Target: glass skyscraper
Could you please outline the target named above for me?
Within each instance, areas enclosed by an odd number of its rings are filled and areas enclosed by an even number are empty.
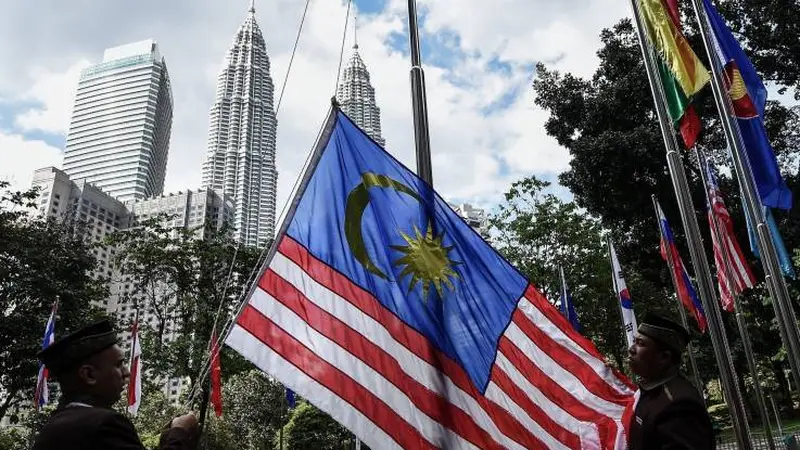
[[[385,146],[385,141],[382,135],[380,109],[377,105],[375,95],[375,90],[370,81],[370,75],[358,51],[358,43],[353,46],[353,53],[347,65],[344,69],[337,88],[336,98],[342,111],[361,128],[374,140],[381,145]]]
[[[102,63],[87,68],[81,74],[66,144],[64,171],[72,180],[85,180],[112,196],[122,201],[146,198],[161,194],[163,190],[173,115],[173,101],[169,77],[165,62],[154,40],[146,40],[105,50]]]

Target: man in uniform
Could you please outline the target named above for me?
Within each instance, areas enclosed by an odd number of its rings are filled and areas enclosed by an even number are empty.
[[[682,354],[689,342],[689,333],[681,326],[669,320],[653,315],[648,315],[640,326],[633,345],[629,350],[629,361],[632,372],[640,378],[640,394],[629,428],[629,450],[689,449],[706,450],[715,448],[715,441],[711,421],[701,396],[695,387],[678,372]]]
[[[58,407],[37,437],[34,446],[34,450],[145,450],[130,420],[111,408],[118,401],[130,375],[124,354],[117,344],[118,340],[111,324],[107,320],[79,330],[57,342],[40,352],[38,356],[58,382],[62,393]],[[174,419],[161,436],[160,450],[187,450],[196,447],[197,421],[194,415],[188,414]]]

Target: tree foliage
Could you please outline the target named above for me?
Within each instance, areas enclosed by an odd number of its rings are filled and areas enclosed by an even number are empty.
[[[684,259],[692,273],[669,173],[662,140],[636,34],[630,21],[626,19],[601,33],[600,64],[593,76],[585,79],[551,70],[540,63],[533,86],[536,96],[535,103],[550,114],[545,130],[568,150],[573,158],[569,170],[560,175],[559,182],[573,193],[575,203],[601,222],[615,237],[621,258],[644,283],[658,288],[648,294],[671,291],[668,272],[658,253],[658,236],[651,199],[652,193],[658,197],[671,224]],[[783,31],[797,26],[796,21],[785,16],[786,11],[797,11],[798,3],[764,0],[728,0],[719,2],[722,13],[733,20],[734,29],[747,35],[745,42],[757,66],[770,78],[788,87],[798,88],[797,71],[792,69],[800,60],[796,35],[789,36]],[[774,313],[762,283],[743,298],[754,346],[762,362],[771,367],[784,398],[788,398]],[[789,186],[798,193],[797,163],[800,149],[798,139],[799,110],[771,101],[767,107],[766,126]],[[706,88],[693,100],[703,121],[703,132],[699,144],[719,164],[727,164],[727,156],[710,90]],[[684,152],[683,157],[698,219],[709,256],[711,242],[705,215],[705,199],[694,156]],[[735,181],[722,175],[720,183],[735,224],[739,240],[746,248],[747,240],[738,188]],[[787,246],[791,249],[800,245],[800,213],[793,211],[778,217]],[[705,379],[716,376],[709,340],[703,339],[696,343],[701,371]],[[725,313],[725,320],[737,367],[745,367],[741,344],[735,331],[734,318]],[[687,20],[687,36],[701,58],[705,58],[692,20]],[[637,314],[641,314],[640,301],[649,302],[654,306],[664,298],[644,299],[631,287]],[[757,277],[763,281],[763,272],[756,260],[752,260]],[[789,287],[796,302],[797,285],[793,282]],[[745,370],[737,371],[743,385]],[[775,8],[780,5],[786,8],[783,13]]]
[[[289,450],[337,450],[349,447],[343,447],[349,443],[352,447],[353,439],[352,434],[329,416],[305,401],[301,401],[293,411],[290,419],[284,429],[284,449]]]
[[[37,191],[9,192],[7,182],[0,182],[0,420],[13,407],[21,404],[24,399],[32,399],[38,371],[37,352],[41,347],[44,330],[54,301],[59,300],[56,330],[62,336],[96,318],[98,311],[91,307],[91,302],[104,300],[108,291],[104,282],[90,276],[96,264],[91,245],[83,237],[82,224],[77,222],[33,217],[30,213],[39,197]]]

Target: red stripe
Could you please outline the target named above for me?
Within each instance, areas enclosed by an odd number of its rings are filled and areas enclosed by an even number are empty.
[[[616,424],[610,418],[591,409],[576,398],[547,375],[536,365],[508,338],[504,337],[500,341],[499,346],[500,350],[516,368],[532,385],[536,387],[550,400],[578,420],[597,424],[601,442],[605,443],[603,448],[613,448],[617,429]],[[581,446],[570,446],[570,448],[578,448]]]
[[[384,402],[337,368],[321,358],[250,305],[247,305],[237,321],[237,324],[308,376],[347,402],[367,417],[403,448],[433,449],[437,448],[429,442],[414,428],[399,416]]]
[[[576,331],[563,316],[547,300],[533,285],[529,285],[524,297],[529,301],[551,322],[563,332],[573,342],[590,355],[600,361],[605,361],[604,357],[596,348],[593,343]],[[615,398],[627,398],[626,394],[622,394],[610,387],[606,381],[601,379],[585,362],[571,352],[567,350],[560,345],[555,343],[551,338],[547,337],[557,348],[562,350],[564,354],[579,361],[581,365],[588,367],[591,372],[596,376],[600,383],[612,390]],[[637,388],[629,378],[614,368],[609,367],[616,379],[627,387],[633,391]],[[525,317],[524,314],[515,314],[515,317]],[[535,325],[529,323],[532,328],[539,329]]]
[[[482,409],[486,411],[500,431],[506,436],[523,445],[531,439],[527,436],[532,436],[526,428],[505,409],[485,397],[478,391],[461,366],[445,354],[435,349],[425,337],[407,325],[390,311],[381,305],[375,297],[312,255],[301,245],[286,234],[279,245],[279,252],[302,268],[310,277],[359,309],[384,327],[395,340],[421,359],[430,364],[450,379],[456,386],[476,400]]]
[[[495,365],[492,372],[492,381],[512,399],[515,403],[521,407],[530,418],[536,422],[552,436],[569,448],[577,449],[581,447],[581,442],[579,436],[569,431],[552,419],[547,412],[533,402],[522,389],[517,386],[501,368]],[[501,337],[501,341],[508,341],[506,337]]]
[[[582,382],[585,387],[595,395],[607,401],[623,406],[627,404],[628,396],[617,391],[611,386],[587,363],[547,335],[532,322],[522,311],[518,310],[511,319],[533,343],[552,358],[553,360],[567,371],[573,374]]]
[[[452,430],[462,437],[480,448],[503,448],[492,437],[476,424],[470,416],[409,376],[392,356],[346,324],[312,302],[294,286],[269,269],[259,283],[260,287],[278,301],[290,309],[313,328],[376,371],[411,399],[415,407],[435,421]]]

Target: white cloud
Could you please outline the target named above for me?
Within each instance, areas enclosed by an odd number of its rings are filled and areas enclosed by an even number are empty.
[[[444,68],[431,61],[425,65],[435,185],[446,198],[487,204],[499,198],[510,182],[530,173],[551,174],[565,170],[569,156],[543,130],[546,113],[534,107],[530,86],[532,62],[553,60],[556,68],[587,74],[594,70],[599,28],[609,26],[628,11],[611,0],[549,2],[542,0],[461,0],[456,8],[449,2],[420,1],[426,16],[423,40],[440,31],[449,31],[443,45],[458,46],[455,60]],[[217,74],[236,29],[245,18],[247,3],[216,0],[178,0],[166,3],[149,0],[133,3],[79,1],[67,4],[54,0],[44,0],[50,7],[11,2],[0,19],[0,55],[7,64],[0,68],[0,97],[22,97],[42,107],[18,112],[14,122],[20,131],[38,130],[65,133],[78,72],[89,61],[98,62],[104,48],[153,36],[159,43],[171,76],[175,102],[175,114],[166,185],[168,191],[198,187],[206,145],[209,108],[213,99]],[[334,87],[345,12],[345,1],[312,2],[278,118],[279,203],[286,200],[326,113]],[[409,167],[415,168],[408,58],[389,45],[406,27],[406,3],[402,0],[390,0],[382,13],[359,15],[359,49],[371,73],[382,115],[383,129],[389,150]],[[259,3],[257,16],[267,42],[278,99],[304,1],[281,0]],[[495,70],[490,63],[500,60],[511,70]],[[23,52],[11,42],[29,42],[30,51]],[[346,62],[351,50],[349,39],[344,57]]]
[[[87,67],[90,63],[84,59],[73,64],[64,72],[54,72],[44,68],[36,68],[31,71],[31,78],[37,80],[30,89],[16,100],[35,102],[35,106],[19,114],[15,119],[15,126],[23,131],[41,131],[65,135],[68,130],[70,117],[75,97],[77,85],[81,70]]]
[[[29,140],[18,134],[12,134],[0,131],[0,171],[0,180],[11,182],[11,190],[26,190],[30,188],[34,170],[49,166],[57,166],[61,164],[62,154],[60,149],[51,146],[41,140]]]

